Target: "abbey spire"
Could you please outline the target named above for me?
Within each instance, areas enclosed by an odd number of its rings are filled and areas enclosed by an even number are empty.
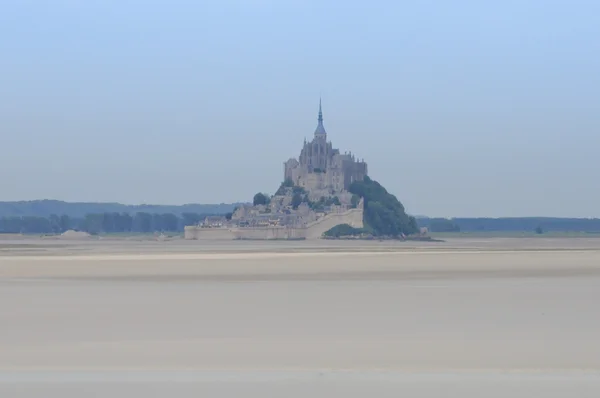
[[[323,136],[326,137],[326,132],[323,123],[322,103],[320,97],[319,104],[318,123],[317,127],[315,131],[315,137],[319,136]]]

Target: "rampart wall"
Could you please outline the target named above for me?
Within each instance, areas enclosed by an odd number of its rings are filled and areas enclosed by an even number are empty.
[[[227,228],[204,228],[197,226],[186,226],[184,229],[184,238],[187,240],[229,240],[236,239],[231,229]]]
[[[330,213],[302,227],[273,226],[269,227],[248,227],[228,229],[229,228],[204,228],[196,226],[191,226],[185,227],[185,239],[194,240],[230,240],[234,239],[251,240],[284,240],[307,239],[318,239],[322,237],[323,233],[338,225],[347,224],[358,229],[363,227],[363,208],[357,208],[338,213]]]
[[[341,213],[330,213],[315,221],[310,223],[305,227],[306,231],[305,235],[306,239],[318,239],[322,237],[323,233],[338,225],[344,224],[348,224],[353,227],[358,228],[363,228],[363,209],[356,208],[354,209],[350,209]]]
[[[305,239],[305,228],[300,228],[280,226],[273,226],[271,227],[246,227],[233,230],[233,232],[235,239],[250,240],[288,240]]]

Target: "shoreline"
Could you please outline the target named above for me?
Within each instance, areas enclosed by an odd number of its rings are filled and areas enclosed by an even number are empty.
[[[592,248],[549,248],[537,249],[531,248],[509,249],[466,249],[458,248],[454,249],[442,248],[438,250],[421,250],[421,248],[404,248],[396,250],[343,250],[339,251],[333,250],[316,250],[296,251],[292,250],[272,251],[245,251],[233,252],[225,250],[219,250],[207,252],[189,253],[113,253],[109,252],[103,253],[44,253],[20,252],[14,253],[0,252],[0,260],[22,261],[138,261],[161,260],[228,260],[294,258],[319,257],[337,257],[409,255],[465,255],[488,254],[515,254],[522,253],[535,254],[568,252],[572,254],[600,252],[600,249]]]

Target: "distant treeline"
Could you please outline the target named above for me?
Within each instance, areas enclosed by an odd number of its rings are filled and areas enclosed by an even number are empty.
[[[417,221],[420,227],[426,227],[432,232],[534,232],[579,232],[600,233],[600,219],[570,218],[530,217],[522,218],[454,218],[450,219],[440,218],[418,218]]]
[[[83,218],[88,214],[111,213],[127,213],[131,215],[138,213],[163,214],[172,213],[179,217],[186,213],[211,214],[225,214],[232,211],[240,203],[228,204],[199,204],[171,205],[126,205],[118,203],[98,203],[76,202],[67,202],[55,200],[35,200],[31,201],[0,202],[0,217],[7,217],[16,216],[20,217],[31,216],[48,218],[52,215],[65,215],[75,218]]]
[[[179,216],[172,213],[156,213],[138,212],[132,215],[128,213],[98,213],[88,214],[80,218],[67,215],[50,215],[49,217],[29,216],[17,217],[19,216],[0,217],[0,233],[47,234],[58,234],[70,230],[84,231],[91,234],[108,233],[141,233],[164,232],[182,232],[185,225],[196,225],[210,214],[184,213]]]
[[[208,215],[224,215],[233,211],[238,204],[217,204],[213,205],[191,204],[178,206],[154,205],[125,205],[117,203],[72,203],[54,200],[35,200],[37,201],[0,202],[0,233],[61,233],[70,229],[85,231],[91,233],[146,233],[158,231],[173,232],[183,231],[183,226],[196,224]],[[420,227],[426,227],[433,232],[579,232],[600,233],[600,219],[535,217],[505,218],[436,218],[418,217],[417,222]],[[375,212],[371,201],[371,207],[366,203],[366,223],[372,227],[377,227],[377,222],[385,222],[391,215],[404,214],[400,203],[398,210]],[[396,228],[400,231],[406,223],[402,219],[400,224],[402,228]]]

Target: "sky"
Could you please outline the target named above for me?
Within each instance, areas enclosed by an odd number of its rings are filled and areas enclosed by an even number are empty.
[[[600,2],[592,0],[415,1],[293,0],[2,0],[0,12],[0,200],[59,199],[69,201],[104,201],[140,204],[226,203],[250,200],[257,191],[274,193],[283,178],[283,161],[299,155],[304,138],[311,139],[316,125],[319,97],[323,100],[324,123],[333,146],[365,159],[371,176],[399,198],[410,214],[449,217],[549,216],[600,217]]]

